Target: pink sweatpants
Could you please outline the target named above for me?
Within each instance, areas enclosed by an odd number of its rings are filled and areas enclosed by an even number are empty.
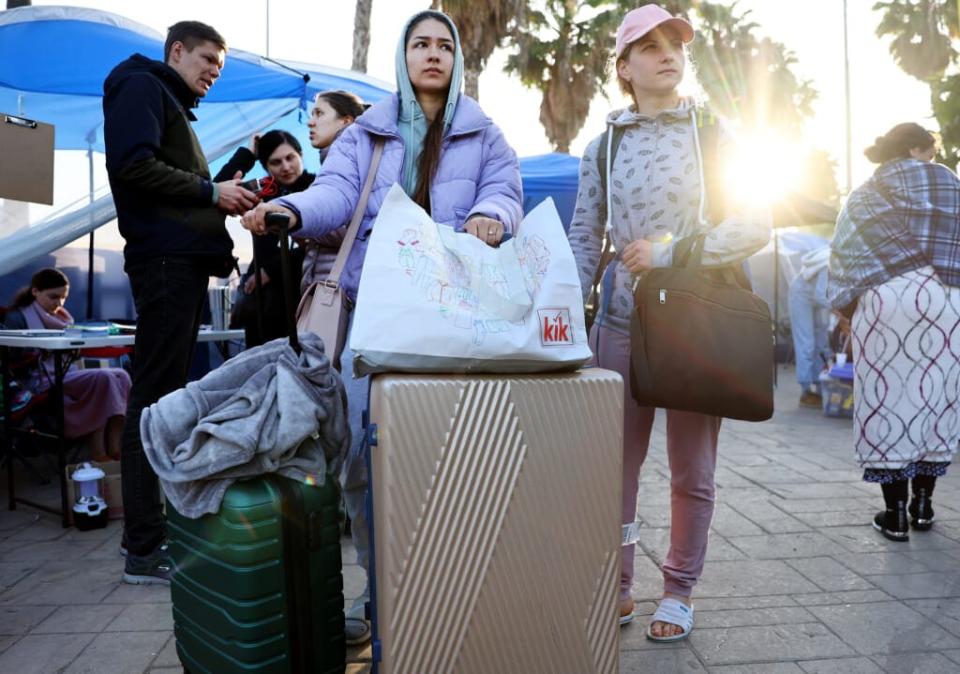
[[[690,596],[704,566],[709,530],[714,508],[717,443],[721,418],[701,414],[667,409],[667,448],[671,477],[671,516],[670,547],[662,569],[664,580],[664,591],[681,596]],[[628,335],[604,327],[594,326],[590,335],[590,344],[596,363],[600,367],[620,373],[625,382],[622,520],[624,524],[632,523],[636,518],[640,470],[646,457],[656,408],[640,407],[634,402],[629,389],[630,340]],[[633,580],[635,545],[629,545],[622,548],[620,600],[629,597]]]

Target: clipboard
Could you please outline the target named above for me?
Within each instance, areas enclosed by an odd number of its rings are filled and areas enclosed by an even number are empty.
[[[0,198],[53,205],[54,156],[54,126],[14,115],[0,113],[0,154],[4,159],[0,164]]]

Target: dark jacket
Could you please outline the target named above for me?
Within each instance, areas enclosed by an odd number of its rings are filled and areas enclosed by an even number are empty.
[[[198,103],[197,98],[175,70],[163,63],[136,54],[114,68],[104,82],[104,132],[107,168],[117,212],[120,232],[126,242],[124,253],[126,265],[165,255],[194,257],[214,275],[226,276],[232,268],[232,241],[225,227],[225,215],[213,205],[213,186],[205,156],[190,123],[196,119],[191,111]]]
[[[281,270],[279,238],[276,234],[266,234],[261,236],[253,236],[253,247],[259,263],[271,279],[280,279]],[[233,179],[238,170],[245,176],[253,169],[257,161],[256,155],[246,147],[239,147],[214,178],[214,182],[221,182]],[[274,194],[267,195],[263,194],[259,195],[262,201],[266,202],[278,197],[305,190],[312,184],[316,176],[305,170],[296,181],[288,187],[282,187]],[[296,248],[293,252],[292,264],[298,273],[296,283],[298,288],[300,267],[303,259],[303,251]],[[243,281],[253,272],[249,270],[243,277]]]

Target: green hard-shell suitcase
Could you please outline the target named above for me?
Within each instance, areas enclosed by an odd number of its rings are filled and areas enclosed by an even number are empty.
[[[176,569],[171,585],[176,646],[183,668],[192,674],[343,672],[345,668],[344,618],[339,531],[339,496],[335,480],[328,478],[321,487],[301,484],[275,474],[235,483],[226,492],[219,512],[191,521],[167,505],[170,550]]]
[[[225,493],[219,512],[192,521],[178,513],[168,504],[168,534],[175,571],[171,584],[176,648],[184,670],[192,674],[231,674],[236,672],[333,674],[345,671],[345,646],[339,507],[340,500],[335,478],[328,475],[321,487],[304,484],[273,474],[234,483]],[[290,347],[300,353],[293,313],[296,303],[292,286],[286,217],[271,214],[266,220],[279,229]]]

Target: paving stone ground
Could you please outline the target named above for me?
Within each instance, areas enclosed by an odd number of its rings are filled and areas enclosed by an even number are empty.
[[[638,511],[643,523],[634,589],[640,617],[621,631],[620,660],[622,673],[799,674],[847,674],[960,672],[960,478],[954,473],[939,481],[934,499],[938,519],[933,531],[913,533],[908,543],[891,543],[872,530],[869,523],[882,501],[877,487],[863,483],[853,460],[851,423],[797,407],[798,392],[790,369],[781,369],[775,418],[762,424],[724,421],[720,445],[717,505],[706,568],[695,595],[696,626],[689,641],[654,645],[643,635],[662,588],[659,569],[669,541],[669,492],[662,417],[658,420],[640,491]],[[92,533],[62,529],[55,518],[24,507],[13,512],[0,509],[0,673],[107,672],[178,672],[168,589],[120,584],[119,524]],[[347,603],[363,590],[363,576],[348,540],[344,540],[344,586]],[[349,674],[369,671],[369,648],[350,653]],[[54,487],[38,487],[23,479],[22,488],[41,498],[56,500]],[[6,504],[6,477],[0,470],[0,503]]]

